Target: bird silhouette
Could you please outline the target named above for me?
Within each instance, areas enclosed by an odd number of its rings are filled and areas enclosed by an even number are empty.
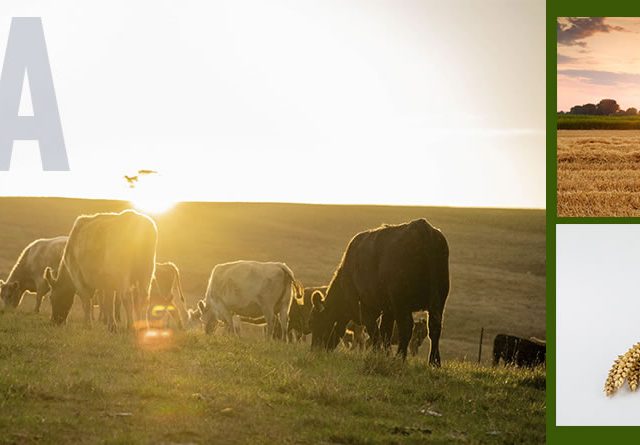
[[[130,176],[124,175],[124,177],[128,184],[130,188],[134,188],[135,187],[135,183],[138,182],[138,176]]]
[[[146,169],[141,169],[137,171],[137,175],[129,176],[124,174],[124,178],[127,182],[130,188],[135,188],[137,182],[139,182],[141,176],[146,175],[157,174],[158,172],[154,170]]]

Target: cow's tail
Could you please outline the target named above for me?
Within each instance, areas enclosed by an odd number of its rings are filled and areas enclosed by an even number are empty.
[[[304,287],[300,281],[296,280],[294,275],[290,268],[285,265],[283,265],[282,269],[289,278],[290,279],[293,295],[296,300],[302,302],[304,295]]]

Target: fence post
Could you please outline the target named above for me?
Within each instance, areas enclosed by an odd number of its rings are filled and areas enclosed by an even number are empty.
[[[481,362],[482,348],[483,339],[484,329],[485,328],[481,327],[480,336],[479,346],[478,355],[478,363],[480,363]]]

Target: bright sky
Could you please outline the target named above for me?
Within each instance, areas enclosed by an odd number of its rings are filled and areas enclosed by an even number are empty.
[[[638,50],[640,46],[640,18],[634,17],[613,18],[590,17],[592,18],[559,18],[558,47],[558,110],[568,111],[572,106],[588,103],[598,103],[601,99],[608,98],[615,99],[622,108],[626,109],[630,107],[640,108],[640,54]]]
[[[11,172],[0,172],[0,195],[44,195],[132,199],[123,176],[142,168],[158,170],[161,175],[144,177],[138,185],[166,199],[218,201],[267,201],[333,203],[364,203],[509,207],[545,207],[545,93],[544,2],[537,0],[372,1],[368,0],[269,1],[67,1],[3,0],[0,9],[0,56],[3,60],[11,16],[42,16],[71,171],[42,173],[37,142],[15,142]]]

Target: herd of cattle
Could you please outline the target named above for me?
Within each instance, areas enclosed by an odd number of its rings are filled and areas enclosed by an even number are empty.
[[[5,308],[16,308],[27,291],[36,293],[36,313],[40,308],[44,297],[49,294],[54,324],[65,323],[76,295],[82,303],[85,323],[91,324],[94,317],[94,306],[99,306],[99,317],[111,331],[116,331],[123,308],[128,328],[141,329],[171,317],[178,326],[197,321],[202,324],[206,333],[212,333],[220,323],[230,332],[238,333],[240,326],[263,325],[266,337],[298,342],[310,334],[312,347],[334,350],[340,342],[350,348],[389,349],[392,344],[398,344],[398,355],[406,358],[408,350],[413,356],[428,335],[431,342],[429,364],[440,366],[439,342],[446,300],[449,292],[449,248],[444,235],[423,219],[397,225],[388,225],[359,233],[350,241],[328,286],[305,289],[288,266],[280,262],[238,261],[216,265],[210,275],[205,295],[193,310],[187,308],[178,268],[172,262],[156,263],[157,227],[153,220],[133,210],[78,216],[68,236],[35,240],[24,249],[5,281],[0,280],[0,296]],[[544,344],[499,334],[494,341],[494,364],[501,358],[506,362],[528,367],[544,363]]]

